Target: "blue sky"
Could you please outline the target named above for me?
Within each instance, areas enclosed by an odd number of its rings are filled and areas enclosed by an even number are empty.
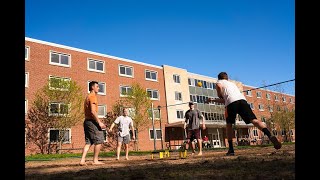
[[[25,0],[25,36],[37,39],[65,45],[155,65],[168,65],[186,69],[190,72],[216,78],[219,72],[226,71],[231,79],[237,80],[247,85],[258,87],[285,81],[295,79],[295,1],[291,0],[150,0],[59,0],[52,1],[33,0]],[[295,95],[295,82],[284,83],[279,87],[270,87],[271,90],[280,90],[288,94]]]

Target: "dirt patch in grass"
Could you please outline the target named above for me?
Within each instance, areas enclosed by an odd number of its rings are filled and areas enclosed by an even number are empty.
[[[194,179],[247,179],[295,179],[295,144],[285,145],[279,150],[275,150],[272,146],[251,148],[247,149],[236,149],[236,156],[225,156],[226,150],[212,151],[204,151],[202,156],[193,156],[189,153],[185,159],[180,158],[178,152],[171,153],[169,158],[159,159],[158,154],[151,160],[151,155],[139,156],[130,156],[130,160],[125,160],[123,156],[119,161],[115,161],[115,157],[99,158],[105,165],[92,165],[92,158],[87,158],[88,166],[79,166],[80,158],[71,158],[59,159],[51,161],[29,161],[25,163],[25,179]]]

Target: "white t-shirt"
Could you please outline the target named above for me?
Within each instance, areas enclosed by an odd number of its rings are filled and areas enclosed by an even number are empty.
[[[118,124],[118,131],[120,136],[123,137],[127,135],[129,135],[129,131],[130,131],[129,127],[132,126],[133,126],[133,122],[131,118],[128,116],[119,116],[119,118],[118,116],[114,122],[116,124]]]
[[[227,106],[231,103],[233,102],[241,99],[246,100],[246,99],[242,92],[240,92],[240,90],[235,84],[235,83],[222,79],[224,80],[218,80],[217,83],[218,85],[218,83],[222,85],[222,95],[225,102],[225,106]]]

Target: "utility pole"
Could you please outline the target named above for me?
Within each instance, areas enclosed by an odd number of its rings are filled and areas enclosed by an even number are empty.
[[[161,137],[161,147],[163,151],[163,142],[162,131],[162,127],[161,120],[162,122],[161,115],[161,106],[160,105],[158,106],[159,116],[160,125]]]
[[[153,133],[154,141],[154,152],[156,149],[156,134],[154,124],[154,109],[153,111],[154,107],[153,103],[151,103],[152,118]]]

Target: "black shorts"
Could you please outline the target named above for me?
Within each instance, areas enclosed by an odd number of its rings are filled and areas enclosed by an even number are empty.
[[[250,106],[247,102],[248,101],[241,99],[243,100],[240,100],[233,102],[226,107],[226,114],[225,112],[226,120],[227,124],[231,124],[235,123],[236,115],[239,114],[246,124],[252,123],[251,122],[251,120],[256,119],[257,119]]]
[[[100,144],[104,143],[104,136],[103,132],[98,123],[94,120],[89,119],[85,119],[85,120],[83,124],[85,135],[85,143],[88,144]]]

